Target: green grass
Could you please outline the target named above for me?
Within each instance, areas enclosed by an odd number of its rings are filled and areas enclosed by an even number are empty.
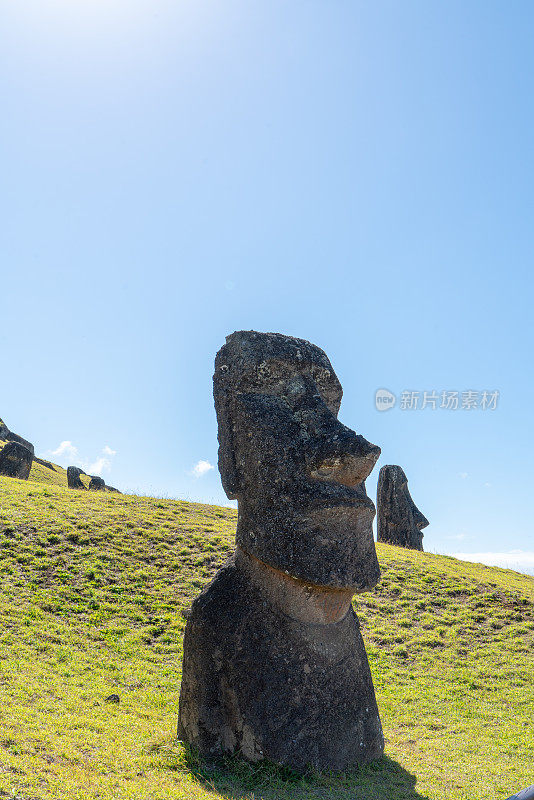
[[[30,480],[37,482],[59,486],[67,488],[67,475],[66,470],[58,465],[53,465],[55,469],[50,469],[34,461],[33,461],[30,474]]]
[[[355,599],[370,660],[386,738],[386,759],[360,771],[339,776],[311,775],[301,778],[267,764],[255,768],[237,762],[214,765],[201,763],[175,740],[184,624],[182,613],[231,551],[236,519],[232,509],[144,497],[74,491],[49,483],[0,478],[0,797],[28,800],[202,800],[209,798],[284,800],[502,800],[533,781],[534,745],[534,661],[533,656],[534,580],[516,573],[386,546],[377,546],[384,577],[375,591]],[[110,694],[119,694],[120,704],[105,702]]]

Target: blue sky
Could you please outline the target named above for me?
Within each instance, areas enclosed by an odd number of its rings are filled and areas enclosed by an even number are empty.
[[[532,368],[534,51],[531,45],[534,9],[529,2],[377,2],[140,0],[19,0],[3,4],[0,14],[2,138],[2,214],[1,345],[3,383],[0,417],[45,453],[64,463],[83,462],[121,489],[220,503],[226,502],[216,468],[217,442],[211,383],[214,355],[228,333],[241,329],[277,331],[309,339],[326,350],[345,388],[340,419],[382,447],[381,463],[400,463],[408,476],[413,498],[430,521],[424,546],[439,553],[505,554],[511,564],[534,565],[531,516]],[[377,388],[393,391],[500,391],[496,410],[375,410]],[[368,484],[374,494],[378,468]]]

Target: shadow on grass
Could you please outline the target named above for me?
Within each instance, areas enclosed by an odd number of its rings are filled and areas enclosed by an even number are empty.
[[[215,792],[227,800],[431,800],[415,790],[416,778],[395,761],[386,756],[380,760],[354,771],[347,771],[341,774],[327,773],[309,773],[303,776],[272,764],[251,765],[234,759],[226,759],[215,762],[208,762],[199,758],[195,753],[185,750],[185,762],[193,777],[206,789]]]

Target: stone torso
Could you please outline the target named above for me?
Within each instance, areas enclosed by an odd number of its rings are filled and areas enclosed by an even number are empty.
[[[340,769],[379,757],[383,750],[383,737],[368,663],[356,616],[351,607],[340,621],[332,623],[305,622],[292,618],[273,605],[268,593],[251,584],[250,578],[233,558],[217,575],[214,580],[193,603],[186,633],[179,731],[180,737],[212,756],[234,753],[253,761],[266,758],[302,771],[309,766],[319,769]]]

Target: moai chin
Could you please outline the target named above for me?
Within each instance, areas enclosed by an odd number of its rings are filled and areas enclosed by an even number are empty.
[[[340,770],[378,758],[383,752],[383,736],[369,666],[357,618],[350,604],[353,595],[373,588],[380,576],[372,532],[374,505],[365,492],[364,483],[381,451],[337,420],[342,388],[324,351],[306,341],[278,334],[241,331],[229,336],[215,359],[214,394],[219,430],[219,469],[227,496],[238,501],[237,550],[193,603],[186,626],[178,736],[207,756],[237,754],[252,762],[267,759],[303,772],[306,768]]]
[[[409,491],[407,478],[401,467],[397,465],[385,465],[380,469],[377,491],[377,541],[416,550],[423,551],[423,535],[422,530],[429,525],[428,521],[413,502]]]

